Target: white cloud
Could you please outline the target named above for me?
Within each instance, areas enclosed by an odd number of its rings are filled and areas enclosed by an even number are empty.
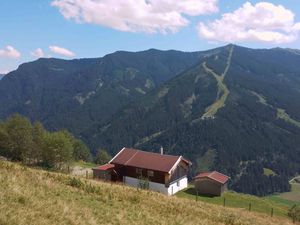
[[[89,23],[109,27],[117,30],[131,32],[139,32],[154,33],[159,32],[163,33],[172,32],[176,32],[181,28],[188,25],[189,22],[185,15],[194,16],[213,13],[219,11],[217,6],[218,0],[113,0],[115,1],[107,0],[54,0],[51,5],[57,7],[62,15],[67,19],[72,19],[79,23]]]
[[[15,58],[20,58],[21,54],[20,52],[13,47],[9,45],[7,46],[3,49],[0,49],[0,57],[8,58],[12,58],[17,59]]]
[[[31,52],[30,54],[35,57],[37,58],[41,58],[44,57],[45,54],[44,53],[42,49],[41,48],[37,48],[37,49]]]
[[[298,34],[300,30],[300,23],[295,23],[294,18],[295,16],[292,11],[285,8],[281,5],[276,5],[266,2],[260,2],[254,5],[247,1],[242,7],[231,13],[227,13],[222,15],[221,19],[218,19],[212,22],[204,23],[200,22],[198,25],[198,32],[200,37],[213,41],[226,42],[240,42],[249,41],[279,43],[287,43],[295,41],[298,37]]]
[[[50,51],[56,54],[57,54],[67,57],[74,57],[75,55],[76,54],[71,51],[65,48],[64,48],[57,46],[49,46]]]
[[[5,69],[3,70],[0,69],[0,74],[3,75],[7,74],[11,71]]]

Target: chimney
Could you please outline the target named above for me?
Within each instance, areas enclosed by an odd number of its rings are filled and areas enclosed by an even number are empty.
[[[160,149],[160,154],[163,155],[164,154],[163,150],[164,152],[162,145]]]

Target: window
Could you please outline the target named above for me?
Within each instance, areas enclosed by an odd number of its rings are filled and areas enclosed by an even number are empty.
[[[150,170],[148,170],[147,174],[148,172],[148,177],[153,177],[154,175],[154,171]]]
[[[141,176],[142,174],[142,169],[140,168],[136,168],[136,174]]]

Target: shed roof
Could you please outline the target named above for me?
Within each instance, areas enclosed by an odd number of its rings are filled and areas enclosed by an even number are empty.
[[[224,184],[227,182],[230,177],[227,176],[223,174],[216,171],[212,171],[214,172],[209,172],[199,173],[196,177],[195,175],[194,180],[200,179],[203,178],[208,178],[213,180],[219,183]]]
[[[163,155],[156,153],[151,152],[147,152],[131,148],[123,148],[109,163],[129,166],[141,168],[158,171],[165,172],[169,172],[181,161],[186,162],[184,163],[190,164],[190,162],[181,156]]]
[[[104,171],[109,170],[114,168],[116,166],[113,164],[105,164],[98,167],[92,169],[95,170],[100,170]]]

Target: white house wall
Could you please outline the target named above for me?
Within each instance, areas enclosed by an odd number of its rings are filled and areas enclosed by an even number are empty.
[[[177,180],[177,181],[171,183],[167,189],[164,184],[152,182],[149,182],[149,189],[155,191],[162,193],[166,195],[172,195],[181,190],[187,187],[188,183],[187,177],[182,177],[182,178]],[[124,176],[123,181],[126,184],[130,186],[137,187],[139,186],[139,181],[138,179],[126,176]]]
[[[176,193],[181,190],[185,189],[188,185],[188,181],[187,177],[183,177],[173,182],[169,185],[168,191],[168,195],[172,195]]]

